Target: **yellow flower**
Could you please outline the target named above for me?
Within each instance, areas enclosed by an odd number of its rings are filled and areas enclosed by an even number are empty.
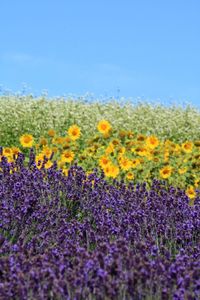
[[[115,149],[114,145],[111,143],[110,142],[107,148],[106,147],[105,153],[108,154],[113,153]]]
[[[119,137],[122,139],[126,137],[126,133],[127,134],[125,130],[121,130],[119,133]]]
[[[45,169],[49,169],[53,164],[49,159],[45,164],[44,167]]]
[[[61,160],[62,162],[66,162],[69,163],[73,161],[75,154],[74,155],[73,151],[69,150],[67,150],[63,152],[61,156]]]
[[[123,170],[127,171],[131,169],[132,165],[132,161],[129,159],[125,157],[121,157],[119,163],[120,166],[122,170]]]
[[[98,131],[103,134],[108,134],[111,129],[111,126],[109,122],[105,120],[101,120],[98,124],[97,127]]]
[[[115,165],[111,165],[110,170],[110,177],[115,178],[118,176],[119,172],[119,167]]]
[[[54,137],[56,133],[55,130],[51,129],[48,131],[48,135],[51,137]]]
[[[57,164],[59,168],[63,168],[64,169],[63,167],[65,166],[65,162],[61,161],[63,160],[59,160],[58,159]]]
[[[193,186],[189,186],[186,190],[186,194],[190,199],[194,199],[196,197],[196,193],[194,187]]]
[[[155,149],[159,144],[159,139],[158,141],[157,137],[153,136],[148,136],[150,137],[147,137],[146,141],[146,145],[151,149]]]
[[[168,162],[169,160],[169,151],[167,150],[165,150],[164,155],[164,162]]]
[[[52,154],[52,149],[48,148],[50,147],[44,146],[42,152],[43,156],[46,156],[47,158],[51,158],[50,157]]]
[[[76,125],[73,125],[69,127],[68,131],[69,137],[72,138],[70,139],[74,141],[80,138],[81,132],[80,128]]]
[[[38,150],[40,146],[39,144],[35,144],[35,149]]]
[[[103,168],[105,168],[110,162],[110,160],[106,157],[108,156],[104,156],[100,157],[99,161],[99,165]]]
[[[141,156],[148,156],[148,152],[147,148],[143,147],[140,147],[136,149],[138,155]]]
[[[54,152],[54,154],[58,152],[58,148],[56,147],[52,147],[52,152]]]
[[[21,145],[25,148],[31,148],[33,145],[34,141],[33,136],[28,134],[25,134],[20,137],[20,141]]]
[[[187,169],[186,167],[184,168],[180,168],[178,169],[178,173],[181,175],[186,173]]]
[[[193,143],[188,141],[182,144],[182,149],[185,151],[183,152],[190,153],[191,153],[193,148]]]
[[[86,175],[88,178],[90,174],[93,174],[93,171],[88,171],[87,170]]]
[[[154,157],[153,160],[153,161],[157,163],[161,161],[160,160],[158,157]]]
[[[172,171],[172,167],[170,166],[166,166],[162,168],[159,172],[161,177],[165,179],[171,176]]]
[[[44,157],[45,156],[41,153],[37,155],[35,159],[36,164],[38,169],[40,169],[42,166]]]
[[[19,152],[20,154],[20,149],[17,147],[13,147],[11,148],[13,155],[18,155]]]
[[[144,142],[146,140],[146,136],[142,134],[139,134],[137,137],[137,141],[140,142]]]
[[[40,145],[45,146],[46,146],[48,142],[46,138],[42,137],[40,140]]]
[[[115,146],[116,146],[120,144],[120,140],[116,138],[117,139],[114,139],[110,142]]]
[[[200,179],[195,179],[195,180],[194,184],[196,188],[200,185]]]
[[[174,149],[174,153],[179,154],[180,154],[181,146],[177,144],[176,144]]]
[[[140,161],[137,157],[136,159],[133,159],[132,162],[132,168],[136,168],[139,164],[140,166]]]
[[[63,145],[65,142],[65,138],[63,137],[55,137],[54,139],[53,137],[52,143],[54,144]]]
[[[104,168],[104,173],[106,177],[110,177],[115,178],[118,176],[119,172],[119,167],[110,163],[109,165]]]
[[[127,149],[123,146],[121,147],[120,147],[118,151],[119,153],[119,155],[121,155],[125,154],[126,150]]]
[[[12,157],[12,153],[13,155],[11,148],[3,148],[3,152],[2,155],[8,158],[8,157]]]
[[[63,168],[62,170],[64,175],[67,176],[68,176],[68,173],[69,169],[67,168]]]
[[[134,179],[134,174],[132,172],[128,172],[126,175],[126,177],[129,181],[130,180]]]

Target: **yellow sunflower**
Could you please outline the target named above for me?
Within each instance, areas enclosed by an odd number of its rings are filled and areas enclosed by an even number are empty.
[[[186,173],[187,172],[187,168],[185,166],[184,168],[180,168],[178,169],[178,173],[181,175]]]
[[[161,178],[164,178],[165,179],[170,177],[172,172],[172,167],[170,166],[166,166],[164,167],[159,171]]]
[[[13,155],[18,155],[19,152],[20,154],[20,149],[17,147],[13,147],[11,148]]]
[[[101,157],[100,157],[99,161],[99,165],[103,168],[105,168],[110,162],[109,158],[107,156],[103,156]]]
[[[147,137],[146,141],[146,145],[151,149],[155,149],[159,144],[159,141],[157,137],[152,135],[152,136]]]
[[[3,148],[3,152],[2,155],[6,157],[11,157],[13,153],[12,154],[12,149],[10,148]]]
[[[186,194],[190,199],[194,199],[196,197],[196,193],[194,187],[193,186],[189,186],[186,190]]]
[[[132,172],[128,172],[126,175],[126,178],[129,180],[133,180],[134,178],[134,174]]]
[[[68,173],[69,169],[67,168],[63,168],[62,170],[64,175],[67,176],[68,176]]]
[[[189,141],[186,142],[182,144],[182,149],[185,151],[183,152],[190,153],[191,153],[193,148],[193,143]]]
[[[131,169],[132,165],[132,161],[129,159],[125,157],[121,157],[119,163],[120,166],[122,170],[123,170],[127,171]]]
[[[48,134],[50,137],[54,137],[56,133],[54,129],[50,129],[48,130]]]
[[[200,185],[200,179],[198,178],[197,180],[196,178],[194,184],[196,188]]]
[[[106,177],[110,177],[115,178],[118,176],[119,172],[119,167],[111,163],[109,163],[103,170]]]
[[[72,141],[74,141],[80,138],[81,132],[80,128],[76,125],[73,125],[69,127],[68,131],[69,137],[70,137]]]
[[[46,146],[48,142],[46,138],[43,137],[41,138],[39,143],[41,144],[39,145]]]
[[[53,150],[46,146],[43,146],[43,149],[41,153],[44,155],[42,156],[47,156],[45,157],[50,158],[51,156],[53,151],[51,151]]]
[[[20,137],[20,141],[21,145],[25,148],[31,148],[33,146],[34,140],[32,135],[28,134],[25,134]]]
[[[114,145],[111,143],[110,142],[105,150],[105,153],[108,154],[114,153],[115,149]]]
[[[75,155],[73,151],[69,150],[67,150],[63,152],[61,156],[61,160],[62,162],[66,162],[69,163],[73,161]]]
[[[44,167],[46,169],[50,169],[48,168],[52,167],[53,163],[53,161],[52,163],[49,159],[45,164]]]
[[[111,129],[111,127],[110,123],[106,120],[102,120],[98,123],[97,127],[98,131],[103,134],[108,134]]]
[[[137,158],[136,158],[132,160],[132,168],[136,168],[139,164],[140,166],[140,160]]]
[[[143,147],[140,147],[136,149],[137,154],[140,156],[148,156],[149,152],[148,152],[147,148]]]

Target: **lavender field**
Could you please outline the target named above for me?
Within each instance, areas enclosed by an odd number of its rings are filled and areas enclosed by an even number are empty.
[[[1,99],[3,112],[1,116],[0,151],[0,299],[5,300],[47,299],[88,300],[120,299],[147,300],[167,299],[182,300],[196,300],[200,299],[200,151],[200,113],[192,108],[169,108],[146,106],[120,106],[116,104],[87,104],[87,111],[82,103],[58,102],[57,111],[52,109],[53,103],[43,100],[39,102],[31,100],[22,101]],[[156,114],[161,123],[151,122]],[[14,111],[9,114],[7,109],[10,104]],[[45,106],[47,115],[41,113]],[[167,122],[168,129],[160,121]]]

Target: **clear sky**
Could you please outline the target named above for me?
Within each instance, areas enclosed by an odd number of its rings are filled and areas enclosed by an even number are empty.
[[[28,92],[38,95],[47,90],[50,96],[75,95],[83,95],[88,92],[94,94],[95,97],[105,96],[141,98],[148,100],[159,100],[166,103],[172,101],[185,102],[189,101],[200,108],[200,0],[194,0],[105,0],[1,0],[0,5],[0,84],[4,89],[8,89],[14,92],[21,91],[25,83]]]

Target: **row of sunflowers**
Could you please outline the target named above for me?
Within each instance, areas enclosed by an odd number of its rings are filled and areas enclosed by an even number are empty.
[[[69,167],[76,162],[84,168],[89,174],[95,168],[99,168],[99,171],[103,171],[108,180],[116,178],[126,181],[142,182],[146,181],[149,186],[154,178],[162,179],[185,190],[190,199],[195,199],[196,195],[196,191],[200,186],[200,141],[186,141],[180,144],[167,140],[159,140],[157,136],[151,135],[137,134],[131,131],[124,131],[126,130],[117,131],[113,129],[109,121],[105,120],[101,120],[97,125],[97,131],[95,135],[86,139],[80,127],[75,124],[71,125],[63,134],[58,133],[53,129],[49,129],[47,137],[41,137],[36,141],[33,136],[27,133],[19,137],[20,147],[4,147],[1,155],[6,157],[11,163],[19,152],[23,152],[28,158],[29,148],[34,148],[36,155],[36,164],[39,169],[43,167],[47,169],[53,165],[53,161],[56,160],[59,168],[63,169],[63,173],[67,176]]]

